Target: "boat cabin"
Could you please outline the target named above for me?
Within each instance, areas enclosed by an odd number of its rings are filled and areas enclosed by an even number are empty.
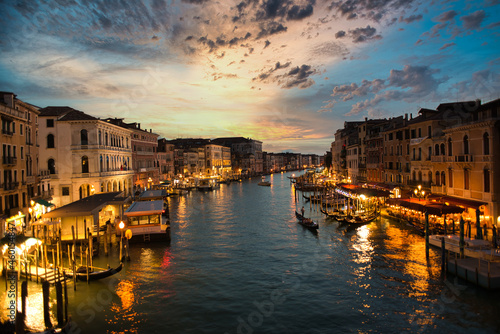
[[[154,200],[152,201],[138,201],[131,204],[131,206],[123,213],[127,218],[126,225],[123,229],[123,233],[126,235],[131,233],[130,241],[140,241],[161,240],[170,241],[170,228],[164,200]]]

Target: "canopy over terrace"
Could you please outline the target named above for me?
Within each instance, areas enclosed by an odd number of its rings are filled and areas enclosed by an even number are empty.
[[[387,198],[391,195],[390,191],[378,189],[362,187],[358,185],[348,184],[337,184],[337,188],[342,195],[349,197],[358,197],[362,195],[366,196],[367,198],[374,197],[382,197]]]
[[[457,206],[453,205],[449,205],[442,203],[432,201],[424,200],[420,200],[413,198],[396,198],[398,199],[391,198],[385,202],[390,205],[395,205],[424,213],[426,212],[431,215],[441,216],[448,214],[458,214],[463,212],[464,208]]]

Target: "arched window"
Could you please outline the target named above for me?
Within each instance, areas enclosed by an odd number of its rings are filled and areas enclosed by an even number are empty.
[[[81,140],[81,145],[88,145],[88,133],[86,129],[82,129],[80,132]]]
[[[105,136],[105,145],[108,146],[108,134],[106,131]]]
[[[106,171],[109,171],[110,170],[109,161],[109,156],[106,156]]]
[[[468,137],[466,134],[463,138],[463,150],[464,154],[469,154],[469,142]]]
[[[99,168],[100,172],[103,172],[103,158],[101,154],[100,156],[100,170]]]
[[[452,142],[451,138],[448,138],[448,156],[452,156]]]
[[[50,174],[56,174],[55,165],[55,160],[53,159],[49,159],[48,162],[48,169]]]
[[[87,156],[83,156],[81,160],[82,173],[89,173],[89,165],[88,158]]]
[[[434,153],[437,157],[439,154],[439,144],[436,144],[435,147],[435,151]]]
[[[484,188],[484,192],[490,193],[490,173],[489,169],[485,169],[483,170]]]
[[[440,146],[441,155],[445,155],[445,145],[443,142]]]
[[[430,170],[428,173],[428,180],[431,184],[432,182],[432,173]]]
[[[98,137],[99,143],[99,145],[102,145],[102,134],[100,129],[98,132],[99,139]]]
[[[448,169],[448,186],[452,188],[453,186],[453,169],[449,168],[451,169]]]
[[[445,173],[443,170],[441,173],[441,183],[444,187],[446,184],[446,180]]]
[[[484,155],[488,155],[490,154],[489,143],[489,135],[488,133],[484,133],[483,138],[483,153]]]
[[[441,184],[440,176],[440,172],[436,171],[435,176],[435,180],[436,186],[440,186]]]
[[[47,137],[47,148],[53,148],[55,147],[54,136],[53,134],[48,134]]]

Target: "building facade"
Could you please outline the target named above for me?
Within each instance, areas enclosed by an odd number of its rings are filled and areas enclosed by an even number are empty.
[[[18,99],[15,94],[8,92],[0,92],[0,112],[2,131],[0,135],[1,151],[0,196],[0,232],[2,236],[9,227],[15,226],[17,232],[27,229],[32,219],[32,201],[42,196],[38,187],[38,168],[37,164],[39,151],[37,140],[39,109]]]
[[[40,109],[40,122],[39,139],[41,148],[39,156],[40,174],[49,177],[53,199],[52,203],[58,207],[97,193],[117,191],[121,191],[128,195],[132,194],[134,172],[132,168],[132,148],[130,138],[132,131],[115,125],[69,107],[48,107]]]

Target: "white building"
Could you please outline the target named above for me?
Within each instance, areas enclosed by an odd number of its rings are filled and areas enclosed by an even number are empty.
[[[47,107],[40,110],[40,119],[39,134],[40,152],[39,163],[40,169],[50,176],[53,193],[53,201],[58,207],[97,193],[116,191],[123,191],[126,196],[132,193],[134,171],[132,167],[132,149],[130,139],[132,130],[127,129],[101,120],[85,113],[68,107]]]

